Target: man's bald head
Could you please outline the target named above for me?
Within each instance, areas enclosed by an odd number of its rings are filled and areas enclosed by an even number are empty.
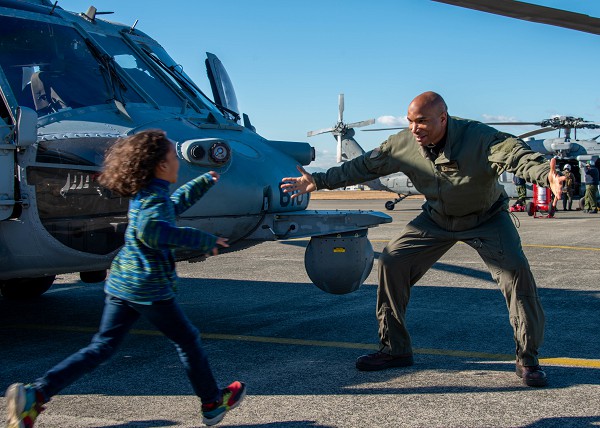
[[[421,94],[415,97],[409,106],[409,111],[412,109],[424,110],[425,109],[430,110],[437,113],[447,112],[447,106],[443,98],[438,94],[432,91],[428,91]]]
[[[447,105],[440,95],[432,91],[428,91],[421,94],[414,98],[408,108],[408,113],[407,118],[409,122],[409,127],[419,145],[424,146],[431,146],[437,144],[445,136],[447,121]]]

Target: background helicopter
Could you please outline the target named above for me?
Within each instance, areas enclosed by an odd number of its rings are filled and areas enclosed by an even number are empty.
[[[558,168],[563,169],[565,164],[569,164],[577,182],[580,183],[579,194],[583,195],[585,188],[585,184],[581,184],[586,162],[593,164],[597,163],[600,156],[600,144],[597,140],[600,135],[590,139],[582,140],[577,140],[577,129],[600,129],[600,124],[569,116],[557,116],[537,122],[489,122],[490,125],[507,126],[536,125],[541,128],[519,135],[532,149],[545,155],[549,158],[556,157]],[[536,139],[532,136],[553,131],[558,129],[558,138]]]
[[[355,139],[355,133],[354,128],[367,126],[374,123],[376,119],[372,119],[346,124],[343,122],[344,100],[344,94],[339,94],[338,103],[338,122],[332,127],[307,132],[308,137],[330,132],[333,134],[337,142],[336,159],[337,163],[348,161],[365,153],[365,151]],[[417,195],[421,194],[415,188],[410,179],[403,172],[399,172],[362,183],[374,190],[383,190],[392,192],[398,194],[397,198],[385,202],[385,208],[388,210],[393,210],[396,204],[411,195]],[[518,197],[516,188],[512,180],[513,174],[509,173],[503,173],[499,178],[500,183],[505,187],[505,190],[510,197]],[[403,129],[406,127],[389,127],[385,128],[363,129],[363,131],[383,131]],[[527,184],[527,195],[532,197],[532,189],[530,184]]]
[[[84,13],[71,13],[46,0],[0,0],[0,259],[0,291],[4,297],[32,297],[46,292],[58,274],[79,271],[83,282],[101,282],[114,255],[123,242],[128,200],[108,192],[96,182],[106,148],[118,138],[151,128],[162,128],[174,142],[180,160],[179,185],[211,169],[221,173],[220,185],[178,219],[180,225],[197,227],[230,239],[232,251],[264,241],[301,237],[312,237],[306,251],[305,266],[311,280],[323,290],[338,294],[356,290],[368,275],[373,264],[373,250],[367,238],[367,228],[391,221],[384,213],[360,211],[306,211],[309,196],[292,199],[280,189],[281,177],[297,174],[296,165],[309,165],[314,158],[314,150],[308,143],[267,140],[256,133],[247,115],[238,115],[237,99],[228,75],[218,58],[208,53],[206,65],[214,100],[210,100],[156,41],[133,26],[127,26],[98,19],[99,12],[92,6]],[[203,258],[203,253],[177,253],[178,259]]]

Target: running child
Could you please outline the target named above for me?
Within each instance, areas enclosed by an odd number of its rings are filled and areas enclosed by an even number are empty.
[[[196,395],[200,398],[203,421],[206,425],[213,425],[221,421],[227,412],[240,404],[246,392],[245,383],[235,381],[223,390],[219,388],[210,368],[207,356],[201,344],[200,333],[191,323],[175,300],[175,288],[176,276],[173,250],[177,248],[195,249],[208,254],[217,255],[219,247],[228,247],[228,239],[211,235],[195,228],[176,226],[175,217],[189,208],[205,194],[219,179],[219,174],[211,171],[191,180],[169,196],[169,184],[177,182],[179,162],[173,145],[162,130],[148,130],[119,140],[108,150],[99,183],[122,196],[131,197],[124,245],[113,260],[105,286],[106,299],[99,330],[89,345],[59,363],[31,384],[14,383],[7,390],[7,428],[32,428],[37,416],[52,397],[84,375],[90,372],[113,355],[136,320],[143,316],[173,342]]]

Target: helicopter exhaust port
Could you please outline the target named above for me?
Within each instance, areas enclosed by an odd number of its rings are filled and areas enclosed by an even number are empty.
[[[358,290],[370,273],[373,265],[374,255],[372,246],[367,237],[367,228],[361,230],[329,235],[312,236],[305,252],[305,268],[311,281],[320,289],[331,294],[346,294]]]

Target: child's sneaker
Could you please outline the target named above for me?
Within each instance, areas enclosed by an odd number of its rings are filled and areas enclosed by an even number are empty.
[[[246,386],[243,382],[235,381],[229,385],[229,386],[222,390],[222,399],[218,401],[202,405],[203,423],[209,426],[215,425],[220,422],[228,411],[237,407],[243,399],[246,393]]]
[[[32,386],[19,383],[14,383],[6,390],[7,422],[6,428],[32,428],[37,417],[44,408],[41,393]]]

